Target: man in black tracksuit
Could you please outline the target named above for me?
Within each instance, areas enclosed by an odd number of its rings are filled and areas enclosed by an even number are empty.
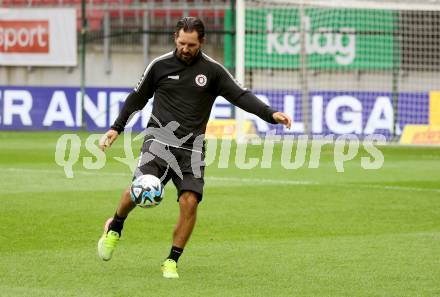
[[[212,107],[217,96],[222,96],[235,105],[273,124],[281,123],[290,128],[291,120],[286,114],[274,111],[249,91],[241,87],[223,66],[203,53],[201,49],[204,39],[204,26],[200,18],[184,17],[177,24],[175,35],[176,49],[153,60],[147,67],[135,89],[129,94],[121,111],[115,122],[102,138],[100,144],[103,150],[112,144],[123,130],[130,116],[144,107],[150,98],[154,97],[152,115],[146,129],[146,135],[142,150],[142,154],[133,177],[145,174],[151,174],[160,178],[164,186],[171,178],[177,189],[180,214],[173,235],[173,242],[170,254],[162,265],[163,276],[167,278],[178,278],[177,269],[177,261],[192,232],[196,219],[197,207],[203,196],[204,152],[203,138]],[[120,203],[113,218],[108,220],[105,231],[98,244],[98,253],[103,260],[110,260],[119,239],[125,218],[136,205],[130,198],[130,186],[122,195]]]

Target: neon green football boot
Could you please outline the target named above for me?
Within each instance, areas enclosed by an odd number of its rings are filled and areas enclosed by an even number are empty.
[[[112,230],[108,231],[107,231],[111,221],[111,219],[109,219],[106,223],[104,228],[104,232],[98,242],[98,254],[101,259],[105,261],[109,261],[112,257],[112,255],[119,241],[120,237],[118,233]]]
[[[175,279],[179,278],[179,276],[177,272],[177,262],[171,259],[166,259],[163,263],[161,267],[163,273],[163,277],[166,278]]]

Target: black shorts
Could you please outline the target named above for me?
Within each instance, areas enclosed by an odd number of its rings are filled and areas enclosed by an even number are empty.
[[[200,151],[196,151],[184,148],[170,146],[151,138],[145,140],[142,147],[138,165],[135,171],[133,179],[145,174],[150,174],[159,178],[165,186],[171,178],[177,190],[178,200],[182,192],[189,191],[196,193],[199,202],[202,200],[204,184],[204,171],[205,167],[204,156],[204,152]]]

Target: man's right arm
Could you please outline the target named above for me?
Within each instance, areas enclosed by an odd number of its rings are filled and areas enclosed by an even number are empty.
[[[120,113],[118,117],[110,128],[116,131],[120,134],[124,129],[127,122],[131,115],[135,112],[143,109],[149,100],[153,95],[155,91],[154,71],[155,65],[153,60],[146,68],[144,72],[136,86],[132,92],[128,96]]]
[[[139,93],[134,90],[128,96],[125,102],[123,107],[114,123],[110,128],[101,138],[99,142],[99,146],[102,151],[111,146],[113,142],[117,139],[118,135],[124,130],[125,126],[131,115],[137,111],[142,109],[146,104],[148,102],[148,98],[142,97]]]
[[[124,129],[131,115],[138,111],[143,109],[147,103],[150,98],[153,97],[155,90],[155,85],[153,73],[153,63],[150,63],[144,72],[140,80],[137,85],[131,93],[127,97],[122,109],[119,114],[117,118],[111,127],[101,138],[99,144],[101,151],[110,146],[116,140],[118,136]]]
[[[138,92],[134,90],[128,96],[123,106],[123,107],[114,123],[110,128],[116,131],[120,134],[124,129],[127,122],[131,115],[137,111],[141,110],[147,103],[149,98],[143,97]]]

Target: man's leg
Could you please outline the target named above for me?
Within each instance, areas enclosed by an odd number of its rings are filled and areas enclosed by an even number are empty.
[[[193,230],[196,220],[198,201],[197,196],[194,192],[188,191],[183,191],[179,197],[179,202],[180,212],[178,220],[174,230],[173,237],[173,246],[175,246],[183,249],[185,246]]]
[[[121,197],[119,205],[116,212],[119,216],[126,217],[127,217],[130,212],[136,207],[136,204],[131,200],[131,196],[130,192],[131,188],[131,185],[129,185],[125,191],[121,194]]]
[[[116,232],[117,232],[120,237],[123,226],[123,224],[128,215],[136,206],[136,204],[131,200],[130,193],[131,186],[128,186],[126,190],[121,194],[121,198],[117,209],[113,219],[112,220],[109,226],[108,230],[112,230]]]
[[[108,220],[109,222],[108,226],[106,225],[104,233],[98,243],[98,253],[101,258],[106,261],[110,260],[113,252],[120,238],[124,222],[128,215],[137,205],[131,200],[130,190],[131,192],[131,183],[121,195],[120,201],[114,217]],[[135,170],[134,177],[135,178],[141,175],[151,174],[164,180],[161,182],[165,185],[171,177],[163,175],[167,172],[167,163],[163,160],[155,157],[151,160],[150,147],[153,144],[157,145],[156,142],[145,140],[142,147],[142,152],[138,166]],[[165,149],[164,145],[160,144],[164,150]]]
[[[98,255],[102,260],[107,261],[111,259],[113,252],[116,247],[120,237],[124,222],[131,210],[135,208],[135,203],[131,201],[130,194],[130,185],[121,195],[120,203],[113,218],[108,220],[109,224],[106,223],[104,229],[104,233],[98,242]]]
[[[191,191],[183,191],[179,197],[179,203],[180,213],[173,234],[173,244],[169,255],[162,266],[163,276],[167,278],[178,278],[177,269],[177,262],[183,250],[191,235],[196,222],[198,202],[197,194]]]

